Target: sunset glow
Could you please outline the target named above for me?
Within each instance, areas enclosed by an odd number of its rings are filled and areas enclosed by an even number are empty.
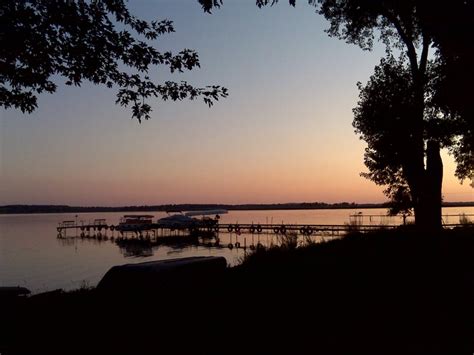
[[[141,123],[130,119],[130,111],[115,105],[115,90],[84,84],[80,89],[60,85],[57,94],[40,96],[38,110],[29,116],[10,109],[1,111],[0,156],[0,204],[138,205],[176,203],[264,203],[316,201],[330,202],[386,202],[381,188],[358,175],[364,170],[363,159],[365,143],[359,140],[352,127],[352,109],[358,101],[357,81],[366,82],[383,53],[381,45],[369,53],[326,35],[323,30],[329,25],[302,2],[294,9],[284,3],[261,10],[256,10],[254,2],[231,2],[211,15],[204,14],[195,0],[178,1],[130,2],[131,11],[145,19],[168,18],[174,21],[176,32],[156,40],[157,48],[177,51],[183,48],[193,48],[200,54],[201,69],[173,76],[163,71],[150,74],[157,80],[184,80],[202,85],[219,84],[228,88],[231,94],[210,109],[201,102],[151,102],[154,109],[151,120]],[[474,193],[468,181],[461,185],[455,177],[453,159],[444,154],[445,170],[443,192],[445,201],[473,201]]]

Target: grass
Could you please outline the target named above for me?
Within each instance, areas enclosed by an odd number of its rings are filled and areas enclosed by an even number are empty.
[[[121,353],[146,354],[195,353],[212,354],[286,353],[291,354],[470,354],[474,348],[474,310],[474,235],[472,227],[467,226],[430,235],[419,234],[413,226],[364,234],[355,231],[345,238],[321,243],[296,246],[290,235],[280,248],[258,249],[246,257],[240,265],[228,269],[223,277],[202,285],[187,285],[159,294],[100,295],[94,290],[26,299],[21,304],[11,305],[1,314],[5,324],[9,324],[0,353],[5,354]]]
[[[473,223],[468,216],[464,213],[463,213],[459,215],[459,224],[465,225],[469,225],[473,224]]]
[[[349,222],[344,223],[347,227],[348,233],[357,232],[360,230],[360,225],[362,224],[362,220],[360,219],[354,219]]]
[[[287,232],[283,234],[278,236],[279,240],[279,244],[281,248],[286,249],[295,249],[298,245],[298,233],[293,231],[287,231]]]

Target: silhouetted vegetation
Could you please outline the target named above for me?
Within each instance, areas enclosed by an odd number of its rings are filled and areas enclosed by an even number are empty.
[[[54,292],[2,305],[2,325],[8,325],[2,333],[3,338],[0,347],[1,354],[126,353],[134,354],[163,353],[193,353],[220,354],[224,353],[351,354],[453,354],[470,353],[474,347],[473,329],[474,307],[472,300],[474,296],[474,232],[468,227],[422,235],[410,226],[394,231],[383,231],[366,234],[355,233],[344,239],[296,248],[289,246],[259,249],[247,257],[242,265],[228,269],[223,276],[197,284],[176,282],[174,287],[161,292],[104,294],[86,288],[70,293]]]
[[[239,205],[219,204],[183,204],[161,205],[129,206],[112,207],[100,206],[78,206],[56,205],[12,205],[0,206],[0,214],[58,213],[74,213],[97,212],[138,212],[161,211],[174,212],[213,209],[242,210],[293,210],[316,209],[359,209],[382,208],[389,208],[391,204],[387,203],[378,204],[374,203],[354,203],[344,202],[331,204],[322,202],[306,202],[301,203],[262,204],[243,204]],[[474,206],[474,202],[444,202],[443,207],[465,207]]]
[[[473,178],[472,137],[473,116],[447,103],[443,93],[447,84],[453,87],[453,78],[446,79],[448,60],[452,55],[445,46],[459,42],[466,48],[470,48],[470,55],[467,50],[464,55],[472,57],[473,46],[472,35],[474,20],[474,7],[472,2],[436,3],[421,1],[395,2],[387,1],[373,2],[361,1],[321,2],[321,13],[332,23],[328,33],[370,50],[376,29],[387,48],[387,59],[383,60],[366,86],[358,86],[361,92],[359,105],[355,110],[354,126],[368,144],[364,160],[370,172],[364,175],[379,184],[388,185],[387,195],[406,208],[407,202],[414,207],[416,223],[426,228],[441,227],[441,191],[443,171],[439,148],[450,148],[458,164],[456,174],[460,179]],[[471,85],[464,80],[459,82],[454,92],[462,94]],[[398,61],[392,57],[392,50],[402,50],[402,55]],[[433,60],[429,60],[430,46],[438,47]],[[450,24],[457,29],[448,34]],[[450,17],[445,17],[445,9]],[[460,26],[465,32],[459,31]]]
[[[384,192],[392,201],[392,210],[394,214],[401,212],[408,213],[413,206],[418,195],[422,194],[427,201],[435,196],[435,201],[431,201],[429,207],[436,209],[423,218],[428,218],[424,223],[433,225],[440,224],[441,220],[433,217],[437,214],[441,215],[441,184],[443,172],[441,158],[439,154],[439,141],[446,142],[454,142],[455,135],[461,133],[455,129],[451,129],[444,121],[448,118],[430,100],[433,96],[433,92],[428,85],[436,80],[435,68],[431,65],[426,70],[427,81],[424,96],[428,98],[424,101],[423,132],[419,133],[424,137],[436,135],[436,143],[432,139],[427,145],[426,154],[432,152],[425,170],[418,170],[423,168],[423,153],[421,153],[421,165],[415,163],[416,157],[413,153],[418,145],[423,152],[426,144],[416,138],[413,132],[413,108],[416,104],[416,100],[406,94],[412,90],[411,72],[404,60],[397,60],[391,56],[383,60],[375,69],[375,73],[364,87],[359,82],[360,100],[354,111],[355,116],[353,124],[356,130],[367,143],[368,147],[365,152],[365,164],[370,172],[361,174],[379,185],[388,186]],[[428,185],[427,181],[417,180],[425,173],[430,176],[434,175],[438,178]],[[419,208],[415,205],[415,217],[419,223],[422,217]],[[420,184],[426,191],[417,191]]]
[[[463,213],[464,214],[460,214],[459,219],[459,224],[465,225],[469,225],[474,223],[474,222],[470,220],[470,218]]]
[[[165,205],[133,206],[107,207],[103,206],[89,207],[58,205],[14,205],[0,206],[0,214],[27,213],[69,213],[92,212],[123,212],[156,211],[164,211],[173,212],[212,209],[243,210],[275,210],[298,209],[309,209],[368,208],[377,208],[386,207],[386,204],[360,204],[344,202],[331,204],[320,202],[315,202],[311,203],[293,203],[271,204],[244,204],[240,205],[218,204],[179,204]]]
[[[55,92],[57,87],[57,77],[65,78],[65,84],[79,86],[85,81],[109,87],[118,87],[116,104],[132,107],[132,117],[140,120],[150,118],[151,106],[144,101],[151,97],[157,97],[163,100],[177,100],[201,98],[210,106],[221,97],[227,97],[227,89],[215,85],[199,88],[191,85],[184,81],[157,83],[150,79],[149,72],[155,66],[166,66],[172,73],[192,69],[200,66],[198,54],[193,50],[185,49],[176,54],[169,51],[161,52],[145,41],[154,40],[163,35],[174,31],[173,23],[169,20],[147,22],[131,15],[124,0],[79,1],[21,0],[9,0],[1,3],[0,10],[2,29],[0,56],[2,64],[0,76],[0,106],[7,108],[11,107],[30,113],[37,107],[37,94]],[[138,34],[142,39],[136,39],[133,33]]]

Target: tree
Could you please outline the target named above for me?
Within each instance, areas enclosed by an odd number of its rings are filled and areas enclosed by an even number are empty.
[[[215,85],[203,87],[195,87],[184,81],[178,82],[168,81],[161,83],[154,83],[147,74],[153,66],[166,66],[171,72],[189,70],[200,66],[196,51],[185,49],[174,55],[171,51],[160,52],[146,42],[155,39],[164,34],[174,32],[173,22],[168,20],[147,22],[139,19],[129,13],[124,0],[106,0],[94,1],[72,0],[57,1],[43,0],[7,0],[0,3],[0,21],[2,30],[0,34],[0,105],[6,108],[13,108],[30,113],[37,107],[37,94],[55,92],[57,87],[55,80],[59,77],[65,78],[65,84],[79,86],[86,80],[96,84],[118,87],[116,104],[132,107],[132,116],[139,121],[150,118],[151,106],[144,101],[151,97],[174,100],[193,99],[200,97],[210,106],[220,98],[227,96],[227,89]],[[135,39],[131,31],[136,32],[144,40]]]
[[[463,122],[464,131],[459,141],[459,148],[453,151],[457,164],[456,175],[461,178],[467,175],[471,180],[471,184],[474,188],[474,174],[473,170],[474,162],[474,105],[472,105],[472,83],[474,79],[474,30],[474,1],[454,0],[449,2],[449,7],[444,3],[435,2],[426,4],[420,16],[426,29],[432,36],[434,45],[439,52],[438,56],[442,65],[440,69],[440,79],[437,84],[436,91],[436,102],[445,109],[457,113]]]
[[[440,65],[430,62],[426,71],[427,82],[425,86],[423,122],[423,143],[426,148],[426,155],[433,154],[425,168],[426,174],[431,177],[421,191],[416,186],[416,169],[412,161],[412,153],[418,142],[414,140],[413,129],[412,111],[416,104],[409,66],[405,59],[396,60],[391,56],[382,60],[367,84],[363,86],[359,82],[360,99],[354,111],[354,119],[353,124],[357,132],[368,145],[365,151],[365,164],[370,172],[361,174],[380,185],[388,186],[384,192],[392,199],[392,213],[405,212],[411,207],[415,206],[415,214],[420,215],[419,207],[414,203],[418,197],[415,193],[426,193],[425,199],[433,199],[427,208],[437,209],[433,213],[441,210],[441,200],[436,197],[441,194],[442,174],[442,165],[438,146],[445,147],[453,146],[462,132],[459,116],[443,110],[436,102],[434,94]]]
[[[406,207],[414,206],[416,224],[424,228],[441,228],[441,192],[443,168],[440,153],[441,147],[447,147],[454,156],[457,163],[456,175],[461,179],[469,178],[473,181],[474,117],[470,96],[473,74],[472,62],[474,50],[474,2],[470,0],[455,0],[448,2],[436,2],[425,0],[308,0],[330,23],[328,34],[359,46],[365,50],[371,50],[376,36],[385,44],[388,59],[383,60],[366,86],[360,85],[360,102],[355,111],[354,125],[357,131],[368,144],[364,160],[370,172],[363,175],[379,184],[387,185],[386,194]],[[221,5],[223,1],[213,0],[199,0],[205,11]],[[273,5],[279,0],[256,0],[257,6]],[[400,51],[405,59],[400,62],[394,61],[392,56],[395,51]],[[433,47],[436,64],[429,62],[429,52]],[[295,6],[295,0],[289,0],[290,5]]]
[[[441,43],[447,44],[454,39],[443,36],[445,31],[432,21],[433,14],[441,8],[432,9],[433,4],[419,0],[404,1],[380,0],[321,0],[320,12],[330,21],[329,34],[358,45],[364,49],[371,49],[377,31],[389,54],[395,49],[400,50],[406,59],[406,64],[384,63],[365,88],[361,88],[361,100],[357,109],[354,124],[369,145],[365,161],[369,169],[368,177],[378,183],[384,182],[389,185],[387,192],[393,197],[405,196],[408,191],[415,211],[416,224],[426,229],[441,227],[441,192],[443,169],[440,154],[440,147],[449,147],[458,163],[457,176],[461,178],[471,178],[474,165],[472,159],[472,147],[469,143],[472,132],[473,117],[441,98],[440,90],[452,78],[446,76],[449,55]],[[369,135],[362,123],[371,117],[376,122],[384,119],[384,129],[376,130]],[[458,7],[455,17],[461,19],[466,11],[474,15],[471,4]],[[430,47],[438,45],[438,50],[435,54],[436,66],[431,67],[428,59]],[[385,112],[377,97],[381,95],[387,97]],[[371,106],[371,101],[378,103],[374,113],[366,109]],[[467,42],[473,38],[460,37],[461,42]],[[374,143],[374,139],[380,142],[386,140],[381,147]],[[404,144],[392,142],[394,137]],[[450,7],[444,2],[443,8]],[[388,111],[389,107],[396,112]],[[440,38],[437,43],[434,38]]]

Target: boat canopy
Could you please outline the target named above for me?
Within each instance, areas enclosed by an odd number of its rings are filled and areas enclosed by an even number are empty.
[[[143,218],[147,219],[155,217],[152,215],[125,215],[122,217],[127,218]]]
[[[175,214],[177,215],[173,215],[165,217],[164,217],[158,220],[158,223],[169,222],[189,222],[194,220],[191,217],[180,214]]]

